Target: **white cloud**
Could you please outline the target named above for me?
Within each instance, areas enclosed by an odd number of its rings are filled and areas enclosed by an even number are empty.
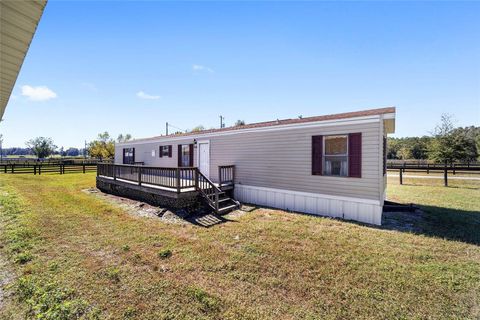
[[[142,91],[140,91],[136,94],[138,98],[149,100],[155,100],[160,99],[160,96],[156,95],[150,95]]]
[[[21,87],[22,92],[22,96],[26,96],[29,100],[36,101],[45,101],[56,98],[57,94],[46,86],[40,86],[34,87],[27,85],[25,85]]]
[[[207,66],[194,64],[192,67],[193,70],[196,71],[200,72],[203,71],[211,73],[214,73],[214,70],[208,67]]]

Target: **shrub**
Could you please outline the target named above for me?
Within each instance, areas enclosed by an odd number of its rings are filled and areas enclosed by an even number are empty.
[[[23,252],[18,254],[17,254],[14,259],[14,262],[17,263],[21,264],[25,264],[33,259],[33,255],[31,253],[27,252]]]
[[[114,282],[119,282],[120,280],[120,270],[117,268],[111,267],[107,269],[105,273],[107,277],[108,278]]]
[[[210,310],[213,310],[218,309],[218,304],[219,304],[218,300],[214,297],[208,294],[207,292],[200,288],[194,287],[189,287],[187,291],[188,295],[195,300],[200,303],[206,308]]]
[[[166,259],[171,257],[172,255],[172,251],[168,249],[163,249],[165,250],[161,250],[158,254],[158,256],[162,259]]]

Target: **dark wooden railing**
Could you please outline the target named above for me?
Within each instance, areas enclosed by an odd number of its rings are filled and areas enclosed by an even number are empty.
[[[196,170],[197,174],[197,178],[196,180],[197,184],[197,189],[207,201],[210,206],[218,213],[219,209],[219,196],[222,190],[218,187],[210,180],[206,177],[198,170]]]
[[[228,165],[226,166],[220,166],[218,167],[219,173],[218,171],[219,186],[233,185],[234,184],[235,170],[235,166],[233,165]]]
[[[159,186],[169,188],[173,192],[181,193],[182,190],[190,188],[198,192],[217,213],[221,212],[234,206],[220,207],[220,202],[224,203],[233,202],[237,206],[240,204],[234,200],[226,197],[220,186],[223,185],[234,185],[234,166],[223,166],[219,167],[219,187],[215,184],[203,174],[195,167],[182,167],[176,168],[154,167],[130,165],[120,165],[105,163],[98,163],[97,175],[103,177],[108,177],[117,180],[129,181],[139,185],[147,186]],[[219,198],[222,194],[222,199]]]
[[[98,163],[97,175],[113,178],[115,180],[119,179],[133,182],[139,185],[146,184],[175,189],[178,193],[183,189],[196,188],[197,174],[197,168],[191,167],[172,168],[164,167],[151,167],[145,166],[125,165],[102,163]]]

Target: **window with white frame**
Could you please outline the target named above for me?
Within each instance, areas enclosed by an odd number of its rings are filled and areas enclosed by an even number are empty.
[[[324,161],[323,168],[323,175],[330,176],[348,176],[348,135],[337,135],[333,136],[324,136],[324,148],[323,157]]]

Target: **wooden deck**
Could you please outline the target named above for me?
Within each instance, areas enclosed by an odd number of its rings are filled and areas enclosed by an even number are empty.
[[[195,167],[168,168],[158,167],[150,167],[134,165],[120,165],[104,163],[97,164],[97,187],[105,192],[121,194],[123,196],[144,199],[153,199],[155,203],[164,204],[168,206],[181,207],[190,205],[199,198],[203,198],[212,209],[217,213],[222,213],[239,206],[239,203],[227,195],[226,191],[233,190],[234,186],[234,166],[225,166],[219,167],[219,172],[220,182],[214,183],[206,177]]]

